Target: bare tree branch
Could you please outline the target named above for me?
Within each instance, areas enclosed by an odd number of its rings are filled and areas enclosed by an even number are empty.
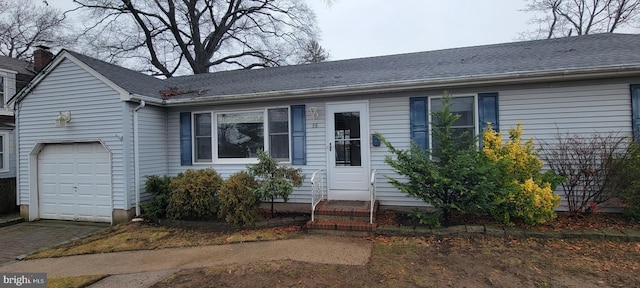
[[[529,0],[527,7],[523,10],[535,14],[529,23],[538,24],[536,29],[522,35],[534,35],[529,38],[539,38],[543,35],[547,38],[566,37],[573,34],[580,35],[611,32],[624,28],[637,28],[637,22],[640,11],[640,0]]]
[[[70,38],[65,32],[64,21],[64,17],[61,12],[47,5],[43,5],[42,1],[26,0],[12,0],[8,1],[0,1],[0,54],[7,56],[28,60],[31,58],[34,47],[38,45],[42,45],[58,47],[71,43]]]
[[[297,63],[304,50],[304,45],[316,37],[317,31],[314,14],[303,1],[295,0],[157,0],[150,1],[136,0],[74,0],[89,20],[84,31],[84,39],[97,53],[107,53],[116,61],[126,63],[142,71],[148,71],[171,78],[175,74],[206,73],[212,70],[235,68],[248,68],[283,65]]]

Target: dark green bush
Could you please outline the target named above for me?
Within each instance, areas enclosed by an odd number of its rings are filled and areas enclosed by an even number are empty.
[[[146,177],[145,188],[146,192],[152,195],[152,199],[148,201],[141,203],[141,207],[146,215],[156,218],[166,218],[166,211],[168,204],[170,193],[169,187],[172,177],[166,176],[162,176],[152,175]]]
[[[218,206],[217,195],[220,188],[222,186],[223,180],[215,170],[208,168],[209,169],[194,170],[190,169],[179,175],[170,182],[170,196],[167,211],[167,217],[171,219],[197,220],[208,219],[214,219],[217,215]]]
[[[455,211],[462,213],[479,213],[484,210],[490,198],[491,189],[486,189],[485,177],[486,171],[491,163],[479,153],[476,144],[477,138],[471,137],[468,132],[457,133],[453,127],[455,122],[461,116],[450,111],[451,95],[445,94],[442,110],[432,112],[433,139],[437,145],[437,149],[425,150],[414,143],[407,149],[397,149],[381,135],[377,135],[392,154],[385,157],[385,161],[395,172],[405,178],[401,180],[389,177],[389,182],[400,191],[425,202],[440,210],[440,214],[445,225],[449,225],[451,213]],[[421,218],[434,223],[433,216],[429,215]]]
[[[220,205],[218,214],[220,219],[224,219],[228,222],[241,225],[249,225],[255,222],[259,214],[258,207],[260,200],[254,193],[254,191],[258,185],[255,179],[247,173],[243,171],[232,175],[226,180],[220,190],[218,200]]]
[[[613,161],[610,168],[613,182],[616,183],[616,189],[622,203],[624,214],[630,219],[634,221],[640,221],[640,144],[634,142],[629,145],[626,152]]]

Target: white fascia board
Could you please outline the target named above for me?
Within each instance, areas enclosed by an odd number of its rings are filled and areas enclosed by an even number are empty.
[[[438,78],[419,80],[386,82],[366,84],[349,85],[317,88],[241,94],[180,99],[171,99],[165,100],[166,106],[183,106],[203,103],[224,104],[253,102],[258,100],[267,101],[298,99],[312,97],[327,97],[344,96],[368,93],[397,92],[444,88],[456,88],[485,85],[496,85],[523,84],[550,81],[563,81],[632,76],[640,76],[640,64],[636,65],[620,65],[616,66],[550,70],[546,71],[525,71],[500,74],[476,75],[461,77]]]
[[[13,74],[17,75],[18,73],[17,71],[1,68],[0,67],[0,72],[9,74]]]

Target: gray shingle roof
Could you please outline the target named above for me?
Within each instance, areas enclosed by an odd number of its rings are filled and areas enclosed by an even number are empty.
[[[528,41],[459,48],[385,56],[326,62],[321,63],[248,70],[235,70],[196,75],[176,77],[162,80],[72,52],[69,52],[129,92],[160,98],[159,92],[162,88],[177,87],[181,92],[194,91],[177,97],[182,98],[221,96],[347,86],[348,85],[381,84],[403,81],[429,81],[447,78],[451,79],[495,75],[505,75],[518,73],[549,72],[571,69],[587,69],[630,65],[640,68],[640,35],[620,34],[596,34],[555,39]]]
[[[77,52],[66,50],[67,52],[75,57],[122,88],[130,93],[160,98],[159,91],[169,85],[163,80],[125,68],[86,56]]]
[[[0,68],[14,71],[20,74],[31,76],[35,75],[35,72],[31,70],[32,66],[30,62],[10,57],[6,56],[0,56]]]

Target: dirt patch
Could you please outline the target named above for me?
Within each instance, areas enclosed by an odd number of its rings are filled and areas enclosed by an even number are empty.
[[[395,237],[376,237],[371,262],[365,266],[314,264],[287,260],[184,270],[155,285],[154,287],[415,287],[628,287],[633,287],[640,283],[640,244],[585,240],[573,241],[534,239],[515,241],[498,238],[453,238],[417,237],[413,238]]]

